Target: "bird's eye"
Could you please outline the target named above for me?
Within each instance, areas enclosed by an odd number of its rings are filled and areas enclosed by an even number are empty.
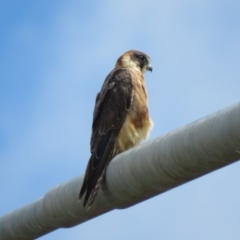
[[[146,58],[142,55],[140,55],[139,58],[141,61],[146,62]]]

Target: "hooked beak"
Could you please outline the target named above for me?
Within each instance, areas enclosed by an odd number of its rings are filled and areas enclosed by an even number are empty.
[[[148,70],[146,71],[151,71],[151,73],[153,69],[152,68],[151,64],[149,64],[146,69]]]

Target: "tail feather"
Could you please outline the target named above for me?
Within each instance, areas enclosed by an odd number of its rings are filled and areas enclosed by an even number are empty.
[[[105,168],[102,173],[100,177],[99,177],[95,186],[93,190],[92,189],[90,193],[92,194],[88,194],[87,200],[85,196],[84,202],[84,204],[85,206],[88,200],[88,205],[87,209],[88,211],[95,200],[96,197],[99,190],[101,186],[101,184],[105,176],[106,170],[106,168]],[[87,197],[87,194],[86,195]]]
[[[85,191],[86,192],[88,185],[89,176],[91,173],[91,164],[92,160],[91,162],[92,156],[89,160],[86,170],[86,171],[83,182],[79,195],[79,201],[81,200],[84,195]]]
[[[92,167],[92,158],[94,157],[91,157],[88,163],[85,175],[81,189],[79,195],[79,201],[83,198],[84,198],[83,203],[83,207],[88,206],[88,210],[90,208],[94,201],[100,188],[102,182],[104,178],[109,161],[106,162],[106,165],[95,169],[93,168]]]
[[[89,211],[89,209],[95,200],[95,199],[100,188],[102,182],[105,176],[106,170],[108,165],[112,158],[118,154],[118,152],[114,147],[114,141],[115,137],[114,135],[114,139],[110,139],[104,153],[98,161],[96,161],[98,157],[93,153],[89,160],[86,171],[82,186],[79,195],[79,200],[80,200],[84,197],[83,204],[84,208],[87,204]]]

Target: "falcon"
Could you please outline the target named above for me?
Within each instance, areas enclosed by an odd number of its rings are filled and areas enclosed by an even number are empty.
[[[116,155],[133,147],[148,137],[149,132],[153,126],[153,122],[149,116],[146,85],[143,74],[147,71],[152,71],[152,69],[149,56],[142,52],[134,50],[130,50],[119,57],[113,70],[109,73],[104,82],[101,91],[97,94],[93,117],[91,141],[90,140],[91,155],[86,170],[82,186],[79,195],[79,201],[84,197],[83,207],[90,208],[96,197],[105,175],[108,164]]]

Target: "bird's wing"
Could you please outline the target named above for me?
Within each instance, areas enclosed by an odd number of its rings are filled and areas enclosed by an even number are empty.
[[[89,160],[81,190],[78,198],[81,199],[86,191],[83,205],[85,206],[88,203],[89,208],[94,200],[102,182],[107,167],[110,161],[117,153],[116,149],[114,149],[114,145],[126,117],[126,115],[131,105],[133,93],[133,88],[131,78],[131,74],[128,69],[122,67],[121,69],[113,70],[107,77],[100,92],[97,95],[93,118],[91,142],[91,152],[92,154]]]

